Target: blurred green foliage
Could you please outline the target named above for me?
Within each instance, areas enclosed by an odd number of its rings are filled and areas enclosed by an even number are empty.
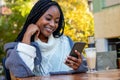
[[[0,34],[1,32],[0,37],[0,57],[3,57],[5,55],[3,49],[3,45],[8,42],[14,41],[21,29],[23,25],[30,10],[33,5],[33,0],[23,0],[25,1],[21,0],[6,0],[6,4],[5,7],[9,8],[11,10],[11,14],[6,14],[8,15],[4,14],[0,14]]]

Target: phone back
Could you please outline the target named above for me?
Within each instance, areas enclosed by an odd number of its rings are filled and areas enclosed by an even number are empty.
[[[83,50],[86,44],[85,42],[75,42],[75,43],[70,53],[70,57],[71,56],[78,58],[77,54],[75,54],[75,50],[76,50],[80,53],[82,53]]]

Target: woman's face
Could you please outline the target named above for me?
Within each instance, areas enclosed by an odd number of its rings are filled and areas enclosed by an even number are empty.
[[[51,6],[40,18],[36,23],[36,24],[39,28],[40,29],[40,33],[39,38],[48,37],[58,28],[59,18],[60,20],[60,14],[59,9],[55,6]]]

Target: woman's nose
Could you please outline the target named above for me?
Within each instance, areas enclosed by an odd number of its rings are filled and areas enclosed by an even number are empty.
[[[52,20],[51,19],[50,24],[53,28],[55,26],[55,22]]]

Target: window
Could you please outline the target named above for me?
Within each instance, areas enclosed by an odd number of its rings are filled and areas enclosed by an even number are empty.
[[[117,52],[117,57],[119,57],[120,59],[120,38],[111,38],[113,39],[108,39],[108,47],[109,45],[108,49],[109,51],[113,51],[116,50]]]

